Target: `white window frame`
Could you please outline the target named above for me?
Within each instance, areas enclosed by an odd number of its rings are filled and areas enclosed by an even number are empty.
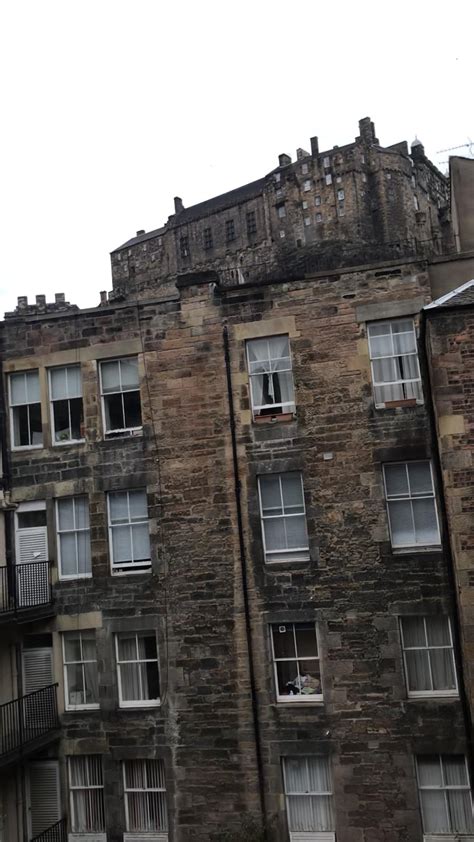
[[[89,663],[95,663],[97,666],[97,647],[95,634],[95,630],[82,630],[65,632],[61,635],[62,639],[63,666],[64,682],[65,709],[69,711],[84,710],[95,710],[100,708],[100,702],[75,705],[71,705],[69,702],[68,673],[67,668],[68,665],[82,665],[83,687],[85,687],[84,670],[84,664]],[[79,636],[80,640],[81,657],[81,661],[66,661],[66,639],[68,635]],[[82,637],[86,633],[89,637],[93,637],[96,647],[96,660],[83,659],[83,654]]]
[[[322,203],[321,196],[319,195],[315,197],[314,203],[316,207],[320,207]]]
[[[341,189],[338,189],[337,194],[338,201],[344,201],[345,197],[345,192],[343,188],[339,188]]]
[[[85,437],[83,436],[78,439],[71,438],[63,441],[55,441],[55,434],[54,411],[54,403],[58,402],[57,400],[53,400],[52,393],[52,372],[63,369],[66,370],[73,368],[78,368],[80,372],[81,388],[81,394],[74,397],[76,398],[80,397],[83,402],[82,377],[81,364],[68,364],[70,365],[59,366],[55,366],[48,369],[48,382],[49,396],[50,412],[51,438],[52,446],[59,447],[78,443],[82,443],[85,441]],[[71,430],[71,423],[70,400],[75,398],[69,398],[58,399],[68,402],[69,425]],[[66,381],[67,379],[67,372],[66,374]]]
[[[323,160],[323,167],[325,168],[329,168],[330,166],[330,158],[329,156],[325,156]]]
[[[141,838],[143,834],[150,837],[151,842],[156,838],[161,838],[161,835],[167,835],[169,826],[166,783],[165,766],[164,761],[160,758],[129,758],[131,759],[122,761],[122,768],[124,795],[126,824],[126,829],[130,839],[132,839],[136,836]],[[150,831],[148,830],[139,831],[130,829],[130,815],[128,793],[138,793],[142,794],[153,793],[163,793],[164,797],[166,820],[166,827],[159,830]],[[146,761],[151,762],[155,762],[162,765],[163,777],[165,781],[165,786],[161,787],[155,787],[147,786],[144,788],[127,788],[126,771],[126,764],[131,762],[144,764],[144,777],[148,784],[146,768]]]
[[[261,410],[268,409],[275,409],[275,411],[275,415],[280,414],[295,413],[295,390],[293,372],[293,365],[290,338],[288,334],[275,334],[267,337],[254,337],[247,340],[246,345],[247,371],[248,369],[250,400],[253,418],[260,417]],[[293,395],[294,400],[286,402],[271,404],[264,404],[254,406],[253,401],[252,378],[262,377],[261,373],[252,375],[251,370],[249,351],[250,344],[254,341],[269,340],[285,336],[288,340],[288,352],[289,366],[284,369],[279,369],[277,373],[290,372],[292,377]],[[268,360],[273,360],[269,352]],[[276,411],[281,406],[281,412]]]
[[[307,174],[309,170],[308,163],[303,163],[301,169],[302,174],[305,175]]]
[[[315,216],[315,220],[317,224],[323,223],[322,222],[322,214],[321,212],[317,212]]]
[[[303,192],[310,192],[311,190],[311,179],[306,179],[303,183]]]
[[[391,543],[392,549],[418,549],[421,547],[437,547],[441,546],[441,536],[434,480],[432,464],[430,460],[412,460],[400,462],[391,462],[383,465],[383,471],[384,489]],[[409,501],[410,505],[413,525],[414,526],[413,506],[411,501],[419,499],[431,499],[433,500],[438,536],[438,540],[428,544],[425,542],[417,544],[409,543],[404,544],[394,543],[390,513],[390,502]],[[410,494],[410,483],[408,465],[418,464],[417,463],[429,464],[430,470],[432,493],[430,494],[425,493],[414,496]],[[408,495],[388,495],[386,480],[386,466],[405,465],[409,491]]]
[[[308,541],[307,546],[299,548],[271,550],[267,551],[266,546],[264,524],[265,520],[277,518],[282,519],[289,517],[300,517],[304,516],[307,533],[306,510],[304,495],[303,477],[301,472],[293,471],[266,475],[258,476],[258,486],[261,528],[265,560],[266,564],[279,564],[289,562],[305,562],[310,560],[309,541],[308,533],[307,532]],[[300,478],[301,486],[303,512],[286,514],[284,508],[281,476],[289,473],[297,474]],[[282,511],[281,515],[264,515],[260,480],[267,476],[278,477],[279,481],[281,506]],[[277,553],[283,556],[287,553],[287,556],[279,559],[269,559],[268,556]],[[298,554],[300,558],[292,558],[292,555]]]
[[[442,615],[447,622],[449,632],[450,644],[442,645],[429,645],[427,641],[426,646],[406,646],[404,638],[403,621],[415,617],[423,620],[424,624],[425,640],[428,641],[426,622],[427,615],[407,615],[399,617],[401,638],[407,694],[409,698],[446,697],[457,697],[459,694],[454,646],[451,621],[450,617],[446,615]],[[452,666],[456,685],[455,689],[435,690],[426,690],[418,691],[410,690],[408,682],[408,673],[406,653],[411,651],[426,652],[428,663],[431,683],[433,686],[433,678],[429,651],[438,649],[446,649],[450,650],[452,658]]]
[[[330,757],[326,755],[298,755],[296,756],[286,756],[282,758],[284,788],[286,812],[288,824],[290,824],[290,818],[289,799],[293,797],[329,797],[331,800],[331,810],[333,822],[333,829],[330,831],[289,831],[291,842],[299,842],[306,839],[310,842],[314,840],[320,840],[326,842],[330,840],[335,840],[334,827],[334,791],[331,766]],[[307,770],[307,781],[311,780],[308,768],[308,760],[315,757],[324,757],[327,761],[329,769],[329,775],[331,786],[331,790],[320,790],[322,791],[310,790],[289,792],[287,782],[286,760],[298,760],[302,762],[306,760]]]
[[[68,756],[68,781],[69,797],[71,816],[71,826],[72,834],[78,834],[78,838],[83,838],[87,839],[96,834],[104,834],[100,838],[105,840],[105,807],[103,766],[102,755],[96,754],[91,754],[87,755],[72,755]],[[87,792],[101,790],[102,794],[102,812],[104,820],[104,826],[100,829],[85,831],[76,830],[76,819],[74,805],[73,792],[78,791]],[[89,781],[91,777],[89,766],[89,758],[100,758],[100,765],[102,781],[101,785],[91,784],[84,786],[72,785],[71,780],[71,768],[73,761],[79,759],[87,759],[87,765],[88,767],[87,774]]]
[[[158,678],[158,682],[161,694],[161,688],[159,662],[159,655],[158,642],[156,638],[156,632],[144,630],[136,632],[117,632],[115,635],[115,649],[117,673],[117,679],[120,708],[144,708],[159,707],[161,704],[161,698],[154,699],[128,700],[123,699],[121,675],[121,664],[131,664],[156,663]],[[156,659],[152,658],[145,658],[141,659],[137,656],[136,658],[123,661],[119,661],[119,639],[122,634],[128,637],[135,636],[137,653],[138,653],[138,637],[154,637],[156,642],[156,647],[157,655]],[[139,672],[140,681],[141,683],[141,672]]]
[[[133,573],[143,573],[151,568],[151,541],[150,544],[150,559],[135,561],[115,563],[114,559],[113,544],[113,529],[127,526],[131,529],[133,525],[147,524],[148,528],[149,539],[150,539],[149,526],[150,521],[147,502],[147,516],[141,521],[130,521],[130,493],[137,491],[143,491],[147,501],[147,494],[146,489],[142,488],[137,489],[114,489],[106,493],[109,543],[109,547],[111,564],[111,571],[113,575],[121,575]],[[111,524],[111,512],[110,495],[115,493],[126,493],[129,519],[126,523]],[[133,541],[131,541],[132,551],[133,553]]]
[[[139,362],[138,355],[132,355],[129,357],[115,357],[111,359],[104,359],[99,361],[99,373],[101,400],[102,420],[104,439],[118,437],[122,434],[137,434],[143,430],[143,415],[141,425],[133,427],[127,427],[108,430],[106,424],[105,398],[112,395],[118,394],[122,395],[128,392],[138,392],[140,404],[140,410],[142,415],[142,407],[140,383],[139,368]],[[120,362],[129,359],[137,359],[138,365],[137,367],[139,380],[137,388],[129,389],[121,389],[116,392],[109,392],[104,394],[102,376],[102,365],[114,362],[119,363],[119,377],[121,386],[121,373]],[[125,410],[122,397],[122,406],[125,421]]]
[[[422,390],[421,375],[417,350],[414,354],[400,354],[394,353],[376,357],[372,356],[372,352],[370,332],[370,327],[387,323],[390,327],[390,332],[384,335],[390,336],[393,348],[393,324],[402,321],[408,321],[410,317],[407,318],[380,320],[374,322],[370,322],[367,327],[367,336],[371,368],[371,372],[374,396],[374,403],[376,408],[385,408],[386,401],[377,403],[375,388],[382,388],[386,386],[403,386],[406,384],[419,384],[420,398],[413,398],[419,406],[424,403]],[[375,377],[374,362],[385,359],[391,359],[410,356],[415,356],[418,373],[417,378],[405,378],[392,381],[377,381]],[[413,318],[411,320],[413,329],[409,332],[413,334],[415,347],[417,349],[417,343],[415,326]],[[410,331],[403,331],[404,334]]]
[[[85,532],[89,533],[89,545],[91,540],[90,531],[90,514],[89,501],[87,495],[76,495],[69,497],[55,498],[56,539],[58,566],[59,580],[72,580],[92,577],[92,552],[91,555],[91,570],[86,573],[64,574],[62,571],[62,566],[61,545],[60,538],[61,534],[74,534],[76,545],[76,555],[78,552],[77,533],[81,532]],[[73,506],[74,520],[76,523],[76,505],[75,501],[79,497],[87,499],[87,507],[89,515],[89,526],[86,528],[79,527],[69,530],[61,530],[59,524],[60,524],[59,515],[59,505],[62,500],[73,500]]]
[[[332,183],[332,175],[331,173],[327,173],[325,176],[325,182],[327,186],[331,185]]]
[[[286,211],[285,204],[283,203],[279,205],[278,204],[277,209],[278,217],[281,219],[286,217]]]
[[[277,703],[303,703],[305,704],[319,702],[323,702],[322,681],[322,666],[321,661],[319,632],[317,623],[311,623],[315,628],[317,655],[313,656],[298,657],[295,629],[296,626],[310,623],[293,622],[277,623],[271,623],[270,628],[271,646],[276,698]],[[297,672],[299,676],[299,667],[298,662],[303,660],[306,661],[317,661],[319,664],[319,668],[321,687],[321,693],[290,695],[280,695],[279,690],[279,686],[277,664],[281,662],[295,663]],[[273,627],[277,625],[293,627],[293,637],[296,654],[294,658],[276,658],[275,653],[274,644]]]
[[[41,398],[41,383],[39,375],[39,369],[29,369],[24,371],[12,372],[8,373],[8,391],[9,405],[10,425],[11,447],[12,451],[19,451],[44,448],[44,441],[43,418]],[[40,444],[18,445],[14,445],[14,426],[13,411],[15,407],[36,405],[28,403],[13,404],[12,399],[12,394],[11,385],[13,376],[32,374],[36,372],[38,379],[38,385],[40,393],[40,400],[34,403],[39,403],[40,409],[40,414],[42,425],[42,441]],[[30,429],[30,416],[28,410],[28,425]],[[31,439],[31,430],[30,437]]]
[[[445,800],[446,814],[451,824],[451,818],[447,796],[447,791],[468,791],[470,796],[471,808],[474,816],[472,794],[467,757],[463,755],[466,771],[467,784],[461,785],[446,785],[445,780],[443,759],[446,757],[456,756],[456,754],[435,754],[431,755],[438,757],[440,765],[442,784],[441,786],[428,786],[420,784],[419,768],[419,764],[423,759],[423,755],[420,755],[415,758],[416,762],[416,770],[418,794],[424,791],[442,793]],[[461,841],[463,839],[469,840],[474,837],[474,828],[467,836],[464,832],[460,833],[453,830],[447,832],[425,831],[425,820],[423,812],[422,800],[419,796],[420,810],[422,820],[425,840],[436,839],[457,840]]]

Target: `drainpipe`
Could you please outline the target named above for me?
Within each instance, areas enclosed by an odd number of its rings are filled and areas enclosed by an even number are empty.
[[[263,825],[264,839],[268,841],[268,833],[265,801],[264,776],[258,708],[253,651],[248,589],[248,575],[242,516],[241,489],[238,460],[235,417],[232,386],[231,366],[228,327],[224,325],[223,332],[223,340],[229,410],[229,422],[231,437],[236,511],[237,515],[239,546],[246,633],[252,713],[255,741],[255,748],[258,778],[259,796]]]
[[[444,542],[443,549],[447,562],[447,570],[450,589],[452,593],[453,609],[453,633],[455,657],[459,680],[459,692],[466,732],[471,782],[471,787],[474,782],[474,760],[473,727],[470,707],[465,682],[460,630],[460,616],[457,595],[457,585],[454,567],[447,512],[447,505],[443,482],[441,457],[437,432],[430,366],[430,359],[427,347],[427,319],[425,310],[421,310],[420,319],[420,347],[427,391],[425,396],[433,446],[433,459],[439,495],[440,514],[443,527],[443,534],[447,537]]]

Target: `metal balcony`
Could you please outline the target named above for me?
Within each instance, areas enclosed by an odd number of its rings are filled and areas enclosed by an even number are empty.
[[[0,624],[13,621],[23,622],[33,619],[37,616],[41,618],[52,614],[52,593],[49,561],[32,561],[32,562],[0,567]]]
[[[0,766],[4,766],[21,758],[30,755],[58,737],[60,725],[57,706],[57,684],[53,684],[9,702],[0,706]]]
[[[67,842],[67,823],[65,817],[59,821],[34,837],[30,842]]]

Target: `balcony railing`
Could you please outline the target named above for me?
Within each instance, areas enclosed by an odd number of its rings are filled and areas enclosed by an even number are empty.
[[[59,821],[34,837],[30,842],[67,842],[67,823],[65,817]]]
[[[8,762],[10,757],[14,757],[18,754],[27,754],[34,750],[37,744],[43,744],[48,736],[53,734],[60,728],[57,705],[57,684],[53,684],[9,702],[0,706],[0,764]]]
[[[52,594],[49,561],[34,561],[0,568],[0,618],[9,614],[28,613],[31,609],[50,606],[52,601]]]

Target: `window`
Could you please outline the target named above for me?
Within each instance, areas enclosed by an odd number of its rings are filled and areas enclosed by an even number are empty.
[[[322,221],[322,215],[319,211],[317,214],[316,212],[315,218],[317,223],[321,223]]]
[[[53,443],[58,444],[84,440],[83,422],[84,424],[81,376],[80,365],[49,369],[49,375],[52,421]]]
[[[304,223],[305,227],[309,227],[311,224],[311,218],[309,217],[304,217]]]
[[[453,644],[450,621],[448,617],[439,615],[435,616],[412,616],[400,618],[403,653],[407,688],[409,696],[442,695],[457,695],[457,686]]]
[[[384,464],[384,478],[392,547],[396,548],[403,547],[431,546],[440,544],[440,537],[431,465],[429,461]]]
[[[71,811],[71,829],[73,833],[88,833],[101,832],[105,830],[104,794],[103,787],[102,759],[100,755],[68,757],[69,783]]]
[[[160,701],[159,675],[156,636],[154,632],[141,632],[139,633],[121,633],[116,635],[116,652],[118,676],[119,700],[120,707],[146,707],[159,705]]]
[[[472,833],[474,829],[472,802],[466,758],[462,755],[429,755],[417,757],[417,777],[424,832],[441,834],[446,833]]]
[[[330,159],[327,155],[323,160],[323,164],[324,168],[329,168],[330,166]]]
[[[303,163],[302,166],[301,171],[303,175],[307,174],[308,172],[308,165],[307,163]]]
[[[322,692],[319,653],[316,627],[314,622],[310,623],[299,623],[273,624],[271,628],[273,657],[278,701],[313,701],[322,699]]]
[[[322,756],[284,758],[283,764],[284,782],[289,830],[291,834],[311,832],[315,833],[330,832],[335,831],[332,800],[333,794],[328,757]]]
[[[284,230],[280,230],[280,238],[285,238],[286,234]]]
[[[415,194],[414,197],[414,206],[416,211],[419,211],[419,201],[417,196]]]
[[[276,190],[276,194],[275,194],[277,199],[279,199],[283,197],[283,189],[280,188]]]
[[[303,191],[306,192],[310,191],[311,189],[311,180],[307,179],[309,180],[305,180],[303,184]]]
[[[286,205],[282,204],[278,206],[277,207],[278,218],[282,218],[286,217],[286,211],[285,206]]]
[[[261,476],[259,480],[260,505],[265,558],[267,562],[294,561],[309,560],[309,552],[302,478],[300,472]]]
[[[125,795],[126,828],[128,832],[142,833],[167,832],[168,828],[165,776],[164,764],[162,760],[156,759],[149,760],[131,760],[123,762],[124,791]]]
[[[203,240],[204,249],[207,250],[212,249],[213,245],[212,229],[208,227],[204,229],[204,242]]]
[[[295,411],[295,404],[291,357],[288,335],[266,338],[247,341],[247,353],[250,382],[251,402],[254,416],[274,415],[284,413],[291,413]]]
[[[111,492],[107,495],[109,524],[109,537],[112,560],[112,569],[116,572],[129,572],[133,570],[151,567],[151,556],[149,536],[148,509],[145,489],[127,491]]]
[[[279,173],[275,173],[274,179],[276,183],[279,183],[281,179],[281,174]]]
[[[233,218],[225,221],[225,233],[227,242],[233,241],[235,238],[235,227]]]
[[[306,210],[308,207],[308,201],[304,201],[303,200],[302,205],[303,210]]]
[[[255,211],[251,211],[246,213],[247,235],[255,234],[257,230],[256,215]]]
[[[337,192],[337,197],[339,201],[343,201],[345,197],[345,193],[344,189],[339,189]]]
[[[368,325],[368,335],[375,403],[376,407],[384,407],[387,402],[407,400],[415,400],[419,403],[423,402],[420,371],[417,353],[417,343],[413,319],[402,319],[393,321],[375,322]]]
[[[90,525],[88,499],[84,496],[62,498],[56,500],[56,515],[60,579],[91,576]]]
[[[182,235],[179,240],[179,244],[180,254],[181,258],[185,258],[189,256],[189,240],[187,235]]]
[[[64,674],[65,700],[66,710],[72,710],[81,708],[96,709],[99,705],[97,660],[95,631],[90,631],[64,633],[63,638],[63,652]]]
[[[11,431],[13,448],[28,447],[41,447],[43,443],[39,378],[38,370],[9,375],[11,422]]]
[[[338,216],[341,217],[345,215],[345,213],[344,202],[340,202],[338,206]]]
[[[138,357],[130,357],[117,360],[102,362],[100,366],[103,409],[105,436],[110,437],[141,430],[142,423],[138,368]]]
[[[314,202],[316,207],[321,205],[321,198],[320,196],[316,196]]]
[[[325,177],[325,181],[326,185],[331,185],[332,183],[332,176],[329,172]]]

